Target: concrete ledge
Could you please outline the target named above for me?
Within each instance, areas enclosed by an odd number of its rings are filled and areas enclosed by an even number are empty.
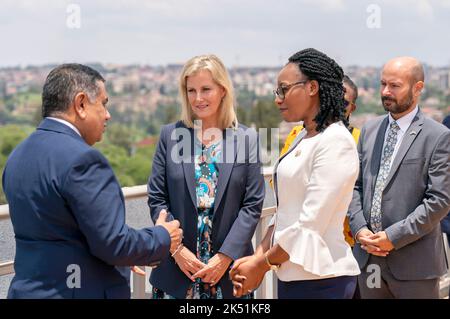
[[[9,219],[10,218],[9,213],[9,205],[0,205],[0,221],[3,220]]]
[[[12,274],[14,273],[14,262],[12,261],[7,261],[9,262],[0,263],[0,276]]]

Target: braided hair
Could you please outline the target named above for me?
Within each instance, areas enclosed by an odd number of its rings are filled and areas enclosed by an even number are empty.
[[[332,59],[323,53],[313,48],[309,48],[300,51],[291,56],[288,61],[297,65],[302,73],[310,80],[316,80],[319,84],[319,96],[320,106],[319,111],[314,120],[317,124],[316,130],[320,132],[324,131],[330,124],[341,121],[348,127],[348,121],[345,117],[344,95],[345,91],[342,83],[344,74],[342,68]]]

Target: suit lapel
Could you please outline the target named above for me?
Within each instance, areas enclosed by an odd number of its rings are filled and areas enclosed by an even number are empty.
[[[272,171],[276,172],[276,169],[281,160],[286,156],[299,144],[302,139],[306,136],[307,132],[305,129],[302,129],[297,135],[289,147],[288,151],[286,153],[279,157],[277,161],[274,166],[274,170]]]
[[[197,207],[196,195],[195,186],[195,169],[194,156],[192,155],[190,160],[189,162],[184,160],[183,160],[182,164],[186,183],[191,199],[194,205],[194,207]]]
[[[306,135],[307,133],[306,129],[302,129],[292,143],[289,148],[287,152],[278,159],[274,166],[272,178],[274,189],[275,197],[277,205],[278,207],[278,197],[277,176],[277,168],[281,160],[289,154],[300,142]]]
[[[183,155],[182,166],[183,168],[185,181],[194,207],[197,207],[196,193],[195,186],[196,188],[195,177],[195,151],[194,130],[190,128],[191,136],[190,150],[183,150],[183,152],[188,152],[189,156],[185,157]]]
[[[413,121],[407,130],[404,135],[400,146],[396,155],[394,159],[390,170],[385,182],[385,187],[388,185],[401,163],[407,152],[418,135],[422,128],[423,122],[423,115],[419,112],[415,117]]]
[[[379,170],[382,155],[385,136],[386,130],[389,122],[388,115],[381,122],[374,143],[373,152],[370,157],[371,161],[370,166],[372,174],[369,175],[371,179],[369,184],[371,187],[370,194],[373,194],[373,190],[375,186],[376,181]]]
[[[220,204],[229,181],[233,168],[235,162],[240,148],[241,141],[238,137],[239,144],[234,137],[234,134],[230,134],[230,136],[227,136],[226,132],[230,132],[230,130],[226,130],[223,136],[222,155],[222,160],[217,163],[219,175],[214,204],[214,213],[215,213]],[[227,152],[233,152],[235,154],[231,153],[232,162],[228,162]],[[240,130],[235,131],[239,134]]]

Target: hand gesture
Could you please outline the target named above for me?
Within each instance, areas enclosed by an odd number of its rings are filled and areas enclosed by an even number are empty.
[[[197,272],[191,277],[196,278],[201,278],[204,283],[209,283],[213,286],[218,283],[218,282],[223,276],[227,270],[232,261],[231,258],[221,253],[218,253],[211,258],[210,258],[207,265]]]
[[[174,220],[169,222],[166,221],[168,214],[166,210],[164,209],[163,208],[160,212],[159,216],[155,224],[157,226],[163,226],[169,233],[171,240],[170,252],[173,253],[178,247],[181,244],[183,232],[181,228],[180,229],[180,224],[178,220]]]
[[[374,233],[368,229],[364,229],[360,231],[359,231],[357,235],[357,241],[361,244],[361,248],[367,251],[367,252],[376,256],[385,257],[389,254],[389,250],[385,250],[381,247],[379,246],[377,242],[372,239],[374,235]]]
[[[234,297],[240,297],[243,295],[251,293],[254,290],[259,287],[262,281],[267,270],[265,264],[264,257],[262,256],[253,255],[253,256],[244,257],[236,261],[232,268],[230,272],[230,276],[234,285],[233,292]]]
[[[137,274],[141,276],[145,276],[146,274],[145,270],[143,270],[137,266],[131,266],[130,268],[132,269],[130,270]]]
[[[192,276],[206,266],[204,263],[197,259],[195,255],[187,248],[183,246],[180,251],[176,253],[173,257],[176,263],[184,274],[193,281],[195,281],[195,277]]]
[[[370,252],[373,254],[379,256],[384,256],[384,257],[388,255],[390,251],[394,249],[394,247],[391,241],[389,240],[385,231],[381,231],[366,237],[362,237],[360,243],[366,247],[375,247],[379,250],[375,252],[377,253]]]

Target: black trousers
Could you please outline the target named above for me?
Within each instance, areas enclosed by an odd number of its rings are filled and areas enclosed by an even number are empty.
[[[278,298],[281,299],[352,299],[356,288],[357,276],[343,276],[339,277],[315,280],[309,280],[285,282],[278,280]]]

